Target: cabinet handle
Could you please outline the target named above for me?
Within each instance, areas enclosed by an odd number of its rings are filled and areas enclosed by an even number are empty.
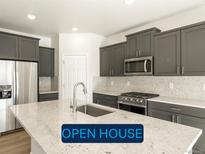
[[[181,67],[177,66],[177,75],[180,75],[180,68]]]
[[[112,68],[112,75],[114,75],[114,70]]]
[[[182,75],[184,75],[185,68],[182,66]]]
[[[145,60],[144,63],[144,71],[147,72],[147,60]]]
[[[179,123],[179,116],[176,115],[176,123]]]
[[[136,57],[138,57],[139,56],[138,49],[136,52]]]
[[[139,56],[141,56],[141,51],[139,49]]]
[[[174,122],[175,122],[175,115],[173,113],[171,121]]]
[[[172,107],[169,109],[176,111],[181,111],[181,109],[173,107]]]

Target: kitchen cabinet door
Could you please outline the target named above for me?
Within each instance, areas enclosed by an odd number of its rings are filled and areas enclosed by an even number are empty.
[[[157,75],[170,76],[174,75],[178,75],[182,74],[180,72],[180,31],[173,31],[175,32],[171,32],[162,34],[155,36],[154,41],[154,74]]]
[[[181,34],[182,58],[182,75],[205,75],[205,59],[204,61],[205,53],[205,26],[204,24],[202,25],[196,26],[184,29],[182,29]]]
[[[148,109],[148,116],[149,116],[160,119],[168,121],[173,122],[175,121],[175,117],[173,113],[168,112],[154,109]]]
[[[38,100],[39,102],[46,101],[58,100],[58,93],[48,93],[44,94],[39,94],[39,99]]]
[[[199,128],[203,130],[202,134],[199,139],[196,143],[193,148],[193,154],[200,154],[205,153],[205,119],[201,118],[194,117],[185,115],[177,115],[177,121],[176,119],[177,123],[178,123],[189,126]]]
[[[116,108],[118,107],[117,102],[117,96],[105,95],[103,94],[93,93],[93,103],[102,105],[111,107]]]
[[[135,58],[139,56],[139,35],[131,35],[133,36],[128,36],[127,39],[127,45],[126,56],[125,54],[126,59],[133,58]]]
[[[152,32],[144,32],[146,33],[141,33],[139,36],[139,51],[138,56],[142,57],[145,56],[151,56],[152,54],[152,37],[151,39],[152,35],[151,36]]]
[[[39,73],[40,77],[47,77],[52,76],[50,77],[54,76],[54,48],[50,48],[40,47],[39,50]]]
[[[111,50],[112,54],[111,67],[111,76],[123,76],[124,74],[124,64],[125,54],[125,50],[126,44],[124,43],[122,44],[120,44],[112,47],[112,52]]]
[[[97,101],[97,105],[98,104],[110,107],[115,108],[117,108],[117,102],[112,101],[104,99],[98,99]]]
[[[19,37],[19,59],[23,60],[34,61],[38,61],[39,59],[39,40],[34,39],[30,38]]]
[[[0,33],[0,58],[5,59],[18,59],[18,42],[17,37],[12,35],[8,35],[4,33]]]
[[[106,47],[108,48],[101,48],[100,51],[100,76],[110,76],[111,74],[111,68],[110,70],[111,64],[111,56],[112,52],[111,54],[112,48],[110,47]]]

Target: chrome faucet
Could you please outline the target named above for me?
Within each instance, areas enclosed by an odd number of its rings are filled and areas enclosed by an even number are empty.
[[[73,109],[73,112],[76,112],[77,110],[77,105],[76,94],[76,90],[79,85],[82,85],[84,94],[86,95],[87,93],[87,89],[84,83],[83,82],[79,82],[75,84],[73,90],[73,107],[72,105]]]

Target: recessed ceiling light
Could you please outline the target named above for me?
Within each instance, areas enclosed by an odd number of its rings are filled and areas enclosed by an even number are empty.
[[[135,0],[124,0],[125,4],[128,5],[132,4]]]
[[[78,28],[77,27],[73,27],[72,30],[73,32],[77,32],[78,30]]]
[[[36,16],[32,14],[29,14],[27,15],[28,19],[33,20],[37,19],[36,18]]]

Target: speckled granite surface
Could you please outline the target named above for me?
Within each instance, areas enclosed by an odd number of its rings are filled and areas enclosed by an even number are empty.
[[[21,123],[26,130],[31,136],[42,148],[46,153],[51,154],[104,154],[108,153],[115,154],[180,154],[188,152],[192,149],[192,147],[201,134],[203,132],[199,129],[190,127],[157,119],[124,111],[98,105],[94,105],[99,107],[104,108],[115,111],[113,113],[98,117],[92,117],[79,112],[72,114],[70,107],[69,109],[70,101],[52,101],[48,102],[25,104],[13,106],[12,105],[11,109],[14,114]],[[60,134],[61,126],[65,123],[140,123],[144,125],[145,138],[143,144],[62,144]]]

